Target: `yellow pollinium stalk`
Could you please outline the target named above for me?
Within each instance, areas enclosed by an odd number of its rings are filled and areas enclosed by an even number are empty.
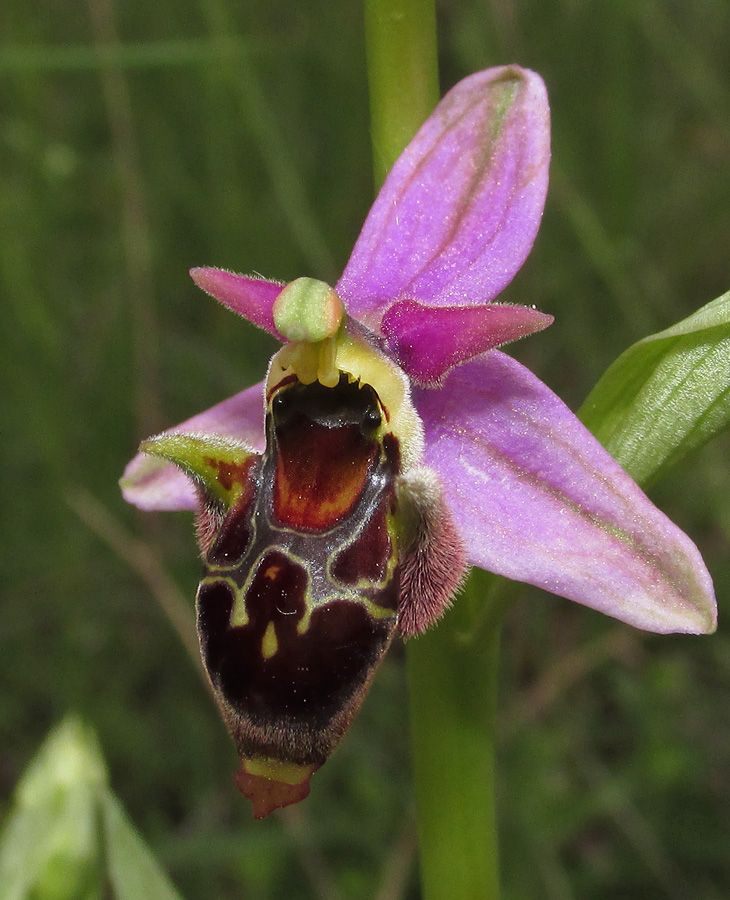
[[[337,364],[337,339],[333,337],[314,343],[290,343],[280,350],[277,356],[277,360],[283,370],[289,368],[295,371],[299,380],[303,384],[310,384],[317,381],[327,387],[334,387],[338,384],[340,374]]]

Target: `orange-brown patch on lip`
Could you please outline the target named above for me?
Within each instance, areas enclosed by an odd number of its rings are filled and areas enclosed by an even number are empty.
[[[225,490],[230,492],[235,484],[246,486],[249,480],[249,471],[256,460],[256,457],[251,457],[240,464],[207,456],[202,459],[204,463],[216,471],[216,478]]]
[[[329,428],[303,416],[298,416],[291,424],[279,430],[277,460],[274,493],[274,508],[277,519],[283,524],[305,531],[321,531],[333,526],[350,512],[362,494],[378,449],[377,442],[364,436],[359,426],[349,423]]]

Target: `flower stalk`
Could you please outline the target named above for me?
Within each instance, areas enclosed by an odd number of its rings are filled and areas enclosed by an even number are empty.
[[[496,712],[500,634],[505,597],[500,595],[500,587],[510,587],[505,580],[474,568],[464,591],[438,626],[407,645],[408,688],[411,719],[413,769],[418,821],[422,891],[425,900],[497,900],[499,894],[498,841],[496,823],[495,768]],[[475,607],[489,611],[488,621],[475,628]]]
[[[439,90],[435,4],[434,0],[365,0],[365,27],[374,173],[376,188],[380,187],[392,165],[439,100]]]
[[[498,900],[499,877],[495,795],[495,750],[499,647],[504,604],[497,595],[505,580],[474,568],[463,593],[438,626],[406,645],[414,786],[418,825],[423,900]],[[378,188],[397,158],[436,104],[439,94],[435,6],[433,0],[364,0],[374,175]],[[481,627],[476,626],[476,609],[487,612]]]

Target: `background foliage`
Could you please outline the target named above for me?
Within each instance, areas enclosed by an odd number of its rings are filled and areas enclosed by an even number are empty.
[[[141,517],[121,502],[115,482],[138,440],[211,404],[259,378],[273,344],[194,289],[185,272],[202,263],[288,279],[304,274],[333,280],[345,262],[372,197],[360,3],[189,0],[10,3],[0,9],[0,266],[4,320],[0,361],[3,385],[2,540],[0,544],[0,814],[6,813],[14,785],[48,730],[72,709],[96,728],[115,792],[186,898],[417,898],[402,656],[392,651],[351,734],[319,774],[306,804],[259,824],[230,784],[236,756],[178,631],[189,642],[198,569],[188,516]],[[730,33],[726,0],[618,2],[444,0],[439,6],[443,87],[484,66],[515,61],[540,71],[549,86],[554,126],[552,186],[536,250],[504,298],[555,313],[556,325],[513,350],[575,408],[615,356],[640,337],[667,327],[730,287]],[[727,626],[730,502],[724,437],[652,488],[652,496],[698,541],[716,581],[722,624],[713,638],[652,637],[533,590],[510,613],[504,644],[500,780],[505,898],[718,900],[730,894],[730,711],[730,639]]]

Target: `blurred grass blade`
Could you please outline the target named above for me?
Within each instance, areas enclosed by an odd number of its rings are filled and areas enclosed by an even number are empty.
[[[728,292],[670,328],[641,340],[626,350],[607,370],[591,392],[579,412],[581,419],[625,469],[641,484],[646,485],[662,477],[669,469],[727,427],[730,416],[730,296]]]
[[[181,900],[180,896],[146,845],[135,830],[118,801],[111,793],[107,792],[104,801],[103,811],[109,874],[115,900]]]
[[[106,768],[93,730],[70,715],[53,730],[29,765],[17,786],[13,806],[0,838],[0,900],[101,900],[111,895],[102,888],[111,883],[113,900],[181,900],[179,895],[132,826],[109,788]],[[101,836],[102,825],[104,831],[107,873],[104,872]]]
[[[94,900],[101,897],[101,879],[98,831],[98,799],[106,784],[106,771],[93,732],[74,717],[67,717],[48,737],[22,777],[17,787],[13,806],[0,839],[0,900]]]

